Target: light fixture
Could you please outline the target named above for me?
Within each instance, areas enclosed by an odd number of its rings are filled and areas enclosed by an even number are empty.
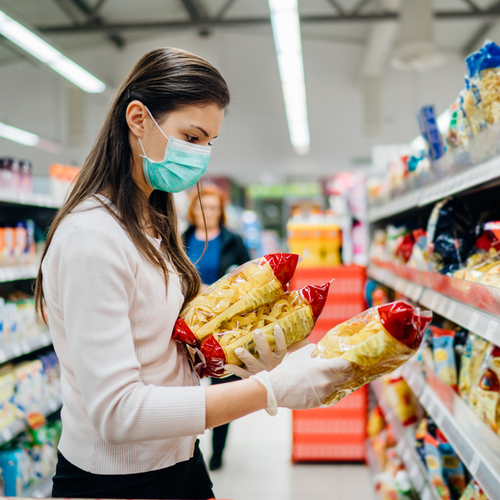
[[[46,64],[65,78],[86,92],[91,93],[100,93],[104,91],[106,87],[103,82],[74,62],[30,30],[10,17],[0,10],[0,34],[36,58],[43,63]]]
[[[269,6],[271,14],[271,20],[280,76],[291,143],[298,154],[308,154],[310,146],[310,138],[307,114],[306,95],[301,43],[300,26],[298,11],[297,0],[269,0]]]
[[[60,153],[60,144],[55,143],[42,138],[35,134],[0,122],[0,137],[22,144],[27,146],[36,147],[54,153]]]

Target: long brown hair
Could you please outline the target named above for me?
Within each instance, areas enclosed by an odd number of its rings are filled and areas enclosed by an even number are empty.
[[[153,227],[162,239],[162,248],[185,283],[185,302],[189,301],[199,292],[200,280],[197,271],[186,255],[179,232],[173,194],[156,190],[147,198],[134,181],[132,175],[132,152],[129,140],[129,129],[126,119],[126,109],[131,101],[138,100],[147,106],[157,121],[161,121],[167,114],[188,105],[216,104],[222,109],[226,109],[230,99],[228,87],[221,74],[207,61],[186,51],[173,48],[160,48],[147,53],[138,61],[122,84],[77,179],[75,186],[62,208],[58,211],[50,228],[42,258],[42,263],[50,246],[55,232],[65,217],[86,199],[96,194],[104,194],[115,204],[116,211],[102,204],[129,234],[133,242],[146,259],[162,272],[168,286],[168,272],[164,257],[146,237],[141,216],[147,210]],[[40,265],[35,290],[35,300],[38,317],[44,321],[44,300],[42,266]]]

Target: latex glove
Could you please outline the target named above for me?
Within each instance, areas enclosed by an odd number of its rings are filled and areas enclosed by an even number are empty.
[[[277,412],[277,407],[285,407],[293,409],[305,409],[314,408],[322,405],[324,400],[335,390],[340,388],[353,377],[353,370],[350,362],[342,358],[326,359],[311,357],[316,345],[310,344],[287,355],[281,364],[271,371],[261,372],[252,376],[266,388],[268,399],[268,413],[274,416]]]
[[[247,378],[262,371],[271,370],[280,364],[287,352],[287,347],[284,332],[280,326],[276,325],[273,330],[275,341],[275,349],[273,353],[268,341],[264,334],[259,330],[254,330],[253,337],[259,355],[259,359],[255,358],[248,350],[242,348],[238,348],[234,351],[236,355],[245,365],[247,369],[231,364],[226,364],[224,369],[242,378]]]

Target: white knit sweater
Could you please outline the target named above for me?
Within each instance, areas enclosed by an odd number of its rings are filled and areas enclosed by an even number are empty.
[[[160,469],[188,459],[192,456],[196,435],[205,431],[205,394],[203,388],[195,384],[184,348],[171,339],[173,326],[184,300],[178,276],[171,271],[167,293],[162,275],[143,258],[124,230],[95,198],[91,198],[64,219],[56,231],[42,266],[44,291],[50,329],[55,349],[61,363],[63,408],[62,413],[63,429],[59,450],[72,463],[83,470],[99,474],[128,474]]]

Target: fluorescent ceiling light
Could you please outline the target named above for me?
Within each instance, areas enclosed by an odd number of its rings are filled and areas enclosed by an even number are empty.
[[[308,154],[310,145],[310,140],[307,111],[304,72],[301,45],[300,24],[297,4],[297,0],[269,0],[273,32],[284,99],[286,114],[291,142],[297,154]]]
[[[68,58],[37,35],[1,11],[0,12],[0,34],[39,60],[47,65],[87,93],[100,93],[104,91],[106,87],[104,83]]]
[[[60,153],[60,144],[55,143],[42,138],[35,134],[23,130],[0,122],[0,137],[25,145],[33,147],[35,146],[41,149],[55,153]]]

